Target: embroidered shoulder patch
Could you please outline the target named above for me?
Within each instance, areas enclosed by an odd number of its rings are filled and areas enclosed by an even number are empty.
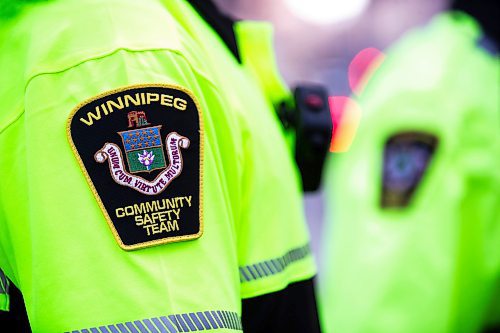
[[[409,205],[416,190],[419,186],[428,167],[432,159],[438,143],[437,137],[431,134],[420,132],[403,132],[395,135],[389,138],[386,143],[384,153],[383,179],[382,198],[381,206],[386,209],[393,208],[403,208]]]
[[[67,128],[69,141],[100,207],[116,240],[123,249],[129,250],[201,237],[203,230],[202,214],[203,132],[201,111],[194,96],[187,90],[176,86],[153,84],[127,87],[102,94],[79,105],[70,115]]]

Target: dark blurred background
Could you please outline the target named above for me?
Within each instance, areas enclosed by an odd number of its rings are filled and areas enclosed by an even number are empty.
[[[350,94],[347,73],[349,63],[357,53],[366,48],[373,47],[383,50],[409,30],[427,22],[436,14],[446,8],[448,4],[447,0],[316,0],[216,0],[222,10],[236,18],[254,20],[264,20],[273,23],[275,31],[275,45],[278,65],[285,80],[291,88],[302,82],[320,83],[327,87],[329,94],[333,96],[346,96]],[[312,194],[308,194],[305,199],[307,216],[311,232],[313,250],[320,265],[321,260],[320,235],[323,213],[322,191]]]

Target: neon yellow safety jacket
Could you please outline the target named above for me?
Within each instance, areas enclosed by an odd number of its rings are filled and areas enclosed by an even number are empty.
[[[439,15],[427,26],[410,33],[387,51],[385,61],[369,82],[359,101],[364,114],[355,140],[349,152],[331,159],[327,171],[328,220],[324,238],[323,269],[320,278],[322,319],[326,332],[347,333],[477,333],[491,321],[499,322],[500,252],[500,61],[478,45],[482,35],[479,25],[469,16],[455,11]]]
[[[187,2],[179,0],[61,0],[27,5],[16,17],[0,22],[0,269],[23,293],[33,332],[119,332],[240,331],[241,299],[281,290],[293,282],[311,278],[316,273],[303,209],[299,175],[272,104],[289,96],[271,61],[271,30],[267,24],[243,21],[237,23],[236,32],[243,62],[239,64],[217,35]],[[1,287],[0,304],[5,311],[9,303]]]

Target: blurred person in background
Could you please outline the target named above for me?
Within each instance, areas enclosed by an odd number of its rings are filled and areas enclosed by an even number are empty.
[[[319,278],[322,322],[326,333],[474,333],[500,330],[500,90],[498,1],[454,1],[449,11],[439,14],[427,25],[409,33],[387,50],[384,61],[367,84],[358,101],[364,114],[354,142],[348,153],[331,158],[326,172],[327,218],[323,242],[324,271]]]
[[[287,144],[287,139],[275,112],[278,105],[291,98],[274,65],[270,25],[266,23],[235,21],[222,13],[210,0],[88,0],[14,1],[2,0],[0,24],[0,319],[0,328],[15,322],[19,331],[50,332],[240,332],[319,332],[313,281],[316,270],[305,219],[299,171]]]

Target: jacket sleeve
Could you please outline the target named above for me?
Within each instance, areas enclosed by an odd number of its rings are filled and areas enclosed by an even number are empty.
[[[248,114],[248,110],[244,110],[246,115],[240,119],[244,135],[243,145],[244,159],[244,167],[241,217],[237,225],[238,241],[239,276],[241,283],[241,295],[243,299],[243,327],[246,332],[317,332],[319,328],[316,307],[314,277],[316,273],[314,257],[310,247],[310,236],[304,212],[301,183],[297,167],[290,145],[294,136],[284,130],[275,113],[280,103],[290,99],[290,94],[281,77],[275,63],[271,28],[268,24],[240,21],[236,27],[239,45],[243,63],[253,74],[248,76],[259,89],[249,93],[263,101],[268,101]]]

